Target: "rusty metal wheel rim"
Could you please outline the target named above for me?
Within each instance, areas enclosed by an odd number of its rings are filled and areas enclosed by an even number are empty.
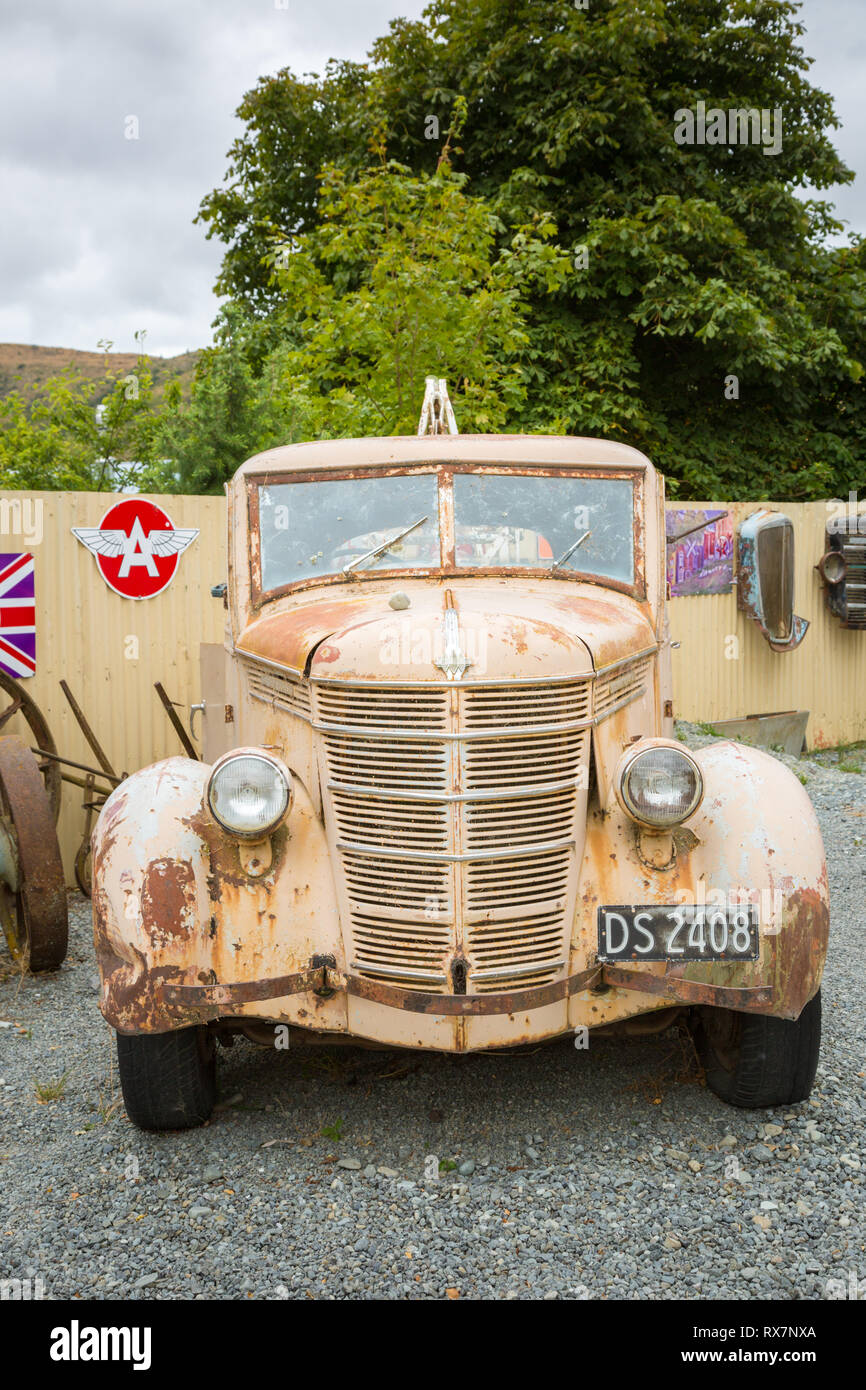
[[[18,895],[4,882],[0,880],[0,924],[13,958],[18,962],[26,962],[27,954],[26,944],[27,938],[26,928],[22,922]]]
[[[36,747],[56,755],[57,749],[46,720],[39,707],[20,682],[0,670],[0,689],[10,697],[10,704],[0,711],[0,736],[6,735],[8,722],[18,713],[26,721]],[[60,815],[62,787],[61,765],[49,759],[40,760],[39,767],[49,799],[55,825]]]
[[[0,917],[11,951],[22,964],[34,971],[56,969],[66,956],[68,933],[67,904],[63,868],[49,799],[35,755],[16,737],[0,737],[0,816],[5,839],[13,848],[15,863],[14,882],[4,881],[0,901]]]
[[[82,842],[75,856],[74,869],[76,881],[82,893],[89,899],[92,895],[92,883],[89,835]]]

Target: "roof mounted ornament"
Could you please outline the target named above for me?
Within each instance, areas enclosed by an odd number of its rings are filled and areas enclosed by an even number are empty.
[[[446,380],[434,377],[427,377],[424,397],[418,429],[418,436],[459,433],[452,405],[450,401]]]

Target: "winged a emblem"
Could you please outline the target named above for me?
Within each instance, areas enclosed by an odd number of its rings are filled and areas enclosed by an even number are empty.
[[[164,558],[182,553],[200,533],[197,528],[152,529],[145,534],[140,518],[136,517],[129,533],[121,529],[94,527],[72,527],[72,532],[81,543],[96,556],[110,558],[123,557],[118,574],[121,579],[127,577],[134,566],[143,566],[149,575],[156,577],[158,572],[154,557]]]

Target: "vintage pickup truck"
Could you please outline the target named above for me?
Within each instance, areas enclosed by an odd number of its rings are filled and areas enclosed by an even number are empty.
[[[237,1032],[276,1048],[307,1038],[459,1052],[515,1046],[620,1023],[649,1034],[684,1013],[693,1023],[711,1088],[735,1106],[771,1106],[805,1099],[815,1076],[820,1036],[820,984],[830,921],[821,833],[803,786],[777,758],[729,741],[691,752],[673,738],[670,640],[667,620],[663,481],[647,458],[632,448],[588,438],[437,435],[288,445],[251,458],[229,485],[225,645],[203,688],[205,761],[172,757],[129,776],[105,803],[93,836],[94,925],[103,1014],[116,1031],[122,1087],[129,1116],[143,1128],[178,1128],[205,1121],[215,1104],[215,1044]],[[764,575],[770,593],[792,590],[778,575]]]

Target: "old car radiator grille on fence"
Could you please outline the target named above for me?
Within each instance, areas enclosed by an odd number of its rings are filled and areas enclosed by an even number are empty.
[[[450,991],[456,983],[449,969],[455,958],[466,961],[468,991],[480,992],[547,983],[567,968],[573,898],[575,846],[584,805],[588,761],[592,680],[587,677],[543,685],[387,687],[315,681],[314,721],[323,742],[326,817],[338,851],[349,967],[366,976],[417,990]]]

